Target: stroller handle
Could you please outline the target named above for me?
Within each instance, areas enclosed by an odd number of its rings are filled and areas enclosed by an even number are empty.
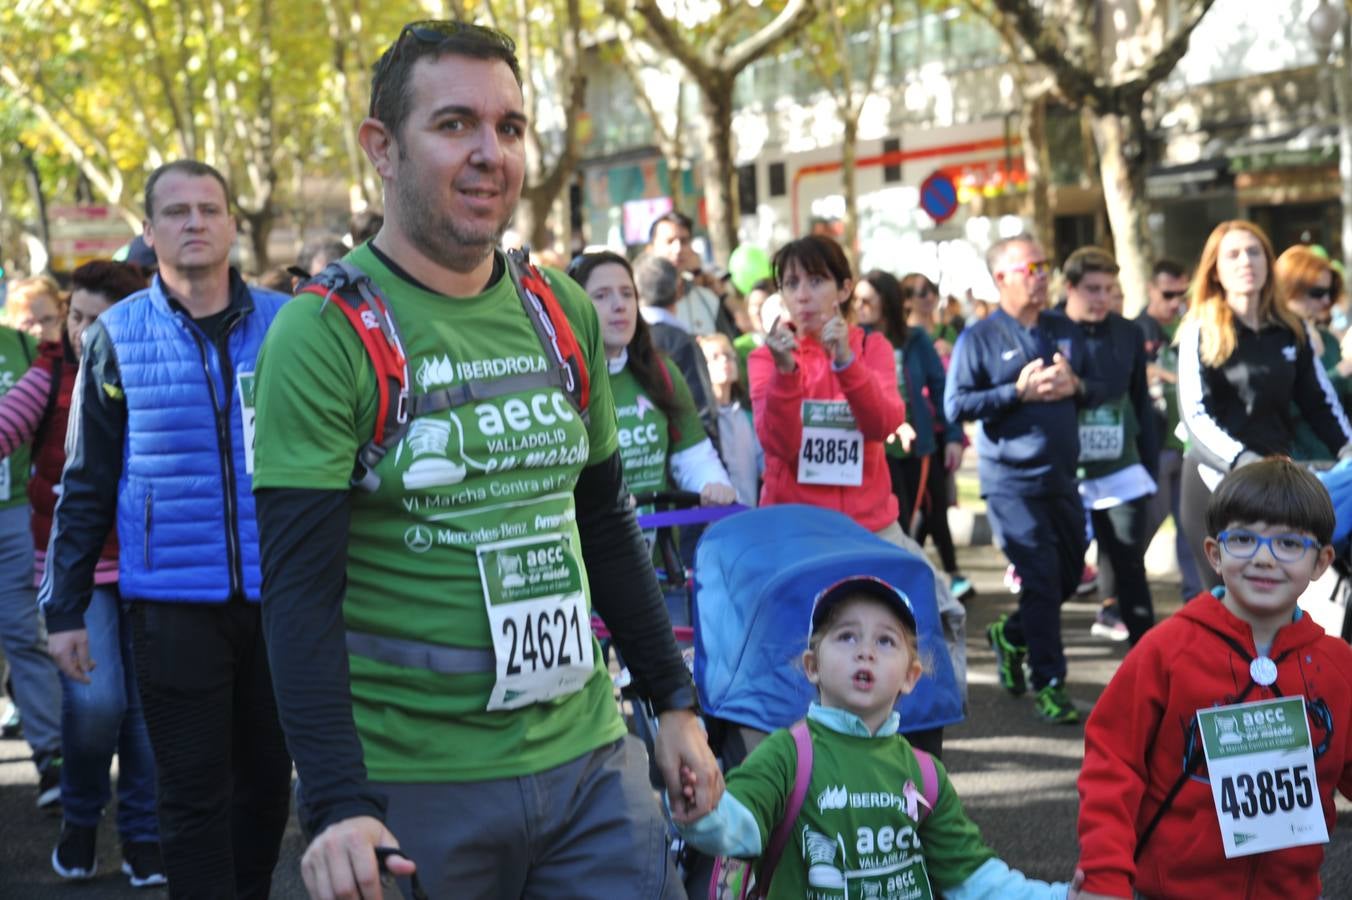
[[[641,492],[634,494],[635,503],[639,506],[650,506],[680,509],[698,507],[701,503],[701,495],[697,492],[678,490]]]

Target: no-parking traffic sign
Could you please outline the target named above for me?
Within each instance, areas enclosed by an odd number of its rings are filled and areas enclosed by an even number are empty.
[[[941,171],[936,171],[925,179],[920,186],[920,207],[937,223],[941,223],[952,217],[958,206],[956,185],[951,177]]]

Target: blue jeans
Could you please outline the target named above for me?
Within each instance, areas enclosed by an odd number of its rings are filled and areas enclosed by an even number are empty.
[[[116,586],[96,586],[84,618],[91,658],[96,664],[87,686],[63,676],[62,745],[64,761],[61,776],[63,814],[66,821],[78,826],[96,826],[111,797],[109,767],[115,751],[119,759],[117,828],[123,843],[144,841],[159,842],[155,803],[155,763],[132,667],[131,622],[122,605]]]
[[[24,735],[39,762],[61,752],[60,711],[61,695],[58,670],[47,651],[45,635],[33,585],[33,540],[29,523],[29,506],[25,505],[0,510],[0,641],[10,665],[15,702],[22,716]]]

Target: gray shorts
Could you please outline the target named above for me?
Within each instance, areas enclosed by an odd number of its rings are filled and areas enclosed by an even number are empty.
[[[629,735],[575,760],[534,775],[478,782],[448,783],[374,783],[372,787],[388,796],[387,825],[418,868],[420,881],[431,900],[477,900],[622,898],[684,900],[685,895],[670,860],[666,824],[648,777],[648,757],[641,742]]]

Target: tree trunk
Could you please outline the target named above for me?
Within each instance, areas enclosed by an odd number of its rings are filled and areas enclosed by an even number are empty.
[[[669,195],[671,199],[673,209],[684,212],[686,200],[684,185],[684,162],[681,157],[670,154],[665,154],[668,176]]]
[[[37,213],[38,234],[44,246],[50,251],[51,246],[50,229],[46,198],[42,185],[40,172],[30,151],[25,150],[22,157],[26,174],[26,180],[30,195]]]
[[[704,194],[709,233],[715,262],[725,266],[732,252],[738,244],[738,213],[737,174],[733,159],[733,77],[720,77],[717,81],[702,85],[702,99],[706,122],[703,139]]]
[[[557,195],[557,191],[544,190],[544,184],[523,191],[521,201],[518,205],[515,221],[515,229],[534,251],[552,247],[554,243],[550,238],[549,217]]]
[[[858,263],[858,218],[857,169],[858,115],[852,112],[841,116],[844,129],[842,152],[842,186],[844,197],[844,249],[853,267]]]
[[[1148,283],[1153,251],[1147,229],[1147,204],[1145,192],[1146,160],[1142,94],[1133,94],[1123,98],[1118,112],[1094,112],[1092,126],[1100,162],[1100,173],[1106,209],[1113,233],[1115,254],[1124,296],[1124,315],[1132,319],[1145,307],[1148,297]]]
[[[1027,183],[1027,192],[1024,205],[1024,216],[1031,221],[1034,235],[1047,254],[1055,253],[1055,237],[1050,198],[1050,160],[1046,132],[1047,97],[1045,93],[1034,97],[1024,96],[1020,118],[1020,129]]]
[[[1330,67],[1329,75],[1333,81],[1337,111],[1339,146],[1340,202],[1341,210],[1340,246],[1337,257],[1345,262],[1352,258],[1352,19],[1344,24],[1342,32],[1343,47],[1341,59]]]
[[[245,222],[248,242],[253,265],[253,274],[261,274],[271,266],[268,245],[274,217],[271,209],[251,214],[241,213],[241,217]]]

